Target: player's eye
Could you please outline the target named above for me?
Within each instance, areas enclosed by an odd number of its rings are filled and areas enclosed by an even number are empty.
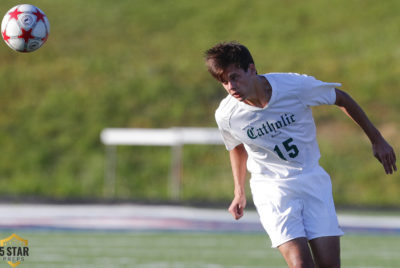
[[[234,74],[236,75],[231,75],[230,78],[232,81],[236,81],[238,79],[238,75]]]

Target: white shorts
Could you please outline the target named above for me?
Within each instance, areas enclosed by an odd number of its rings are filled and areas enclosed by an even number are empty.
[[[309,240],[319,237],[330,236],[341,236],[343,233],[339,226],[332,196],[332,187],[330,177],[322,167],[317,167],[311,172],[302,174],[294,178],[278,179],[274,179],[259,177],[252,177],[250,184],[254,203],[258,212],[262,224],[271,239],[272,247],[277,247],[282,244],[293,239],[301,237],[305,237]]]

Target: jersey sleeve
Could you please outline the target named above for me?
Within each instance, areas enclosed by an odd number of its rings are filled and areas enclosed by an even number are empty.
[[[242,143],[243,142],[241,142],[233,137],[231,133],[225,129],[219,128],[221,134],[225,145],[226,149],[230,151],[231,150],[235,148],[237,146]]]
[[[215,118],[220,132],[225,145],[226,149],[230,151],[240,144],[242,143],[242,142],[235,138],[232,134],[229,127],[229,119],[225,117],[221,116],[221,114],[217,111],[215,115]]]
[[[335,88],[342,85],[339,83],[329,83],[318,80],[311,76],[304,75],[300,90],[298,91],[298,95],[303,104],[307,106],[315,106],[329,104],[334,104],[336,100],[336,95]]]

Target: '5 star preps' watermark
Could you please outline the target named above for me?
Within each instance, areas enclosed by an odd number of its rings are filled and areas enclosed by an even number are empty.
[[[6,262],[12,267],[16,267],[20,264],[25,260],[25,258],[29,256],[29,251],[28,242],[29,241],[22,238],[15,234],[12,234],[12,235],[4,239],[0,240],[0,256],[1,260]]]

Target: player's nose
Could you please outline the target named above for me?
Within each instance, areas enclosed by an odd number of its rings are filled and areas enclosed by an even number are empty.
[[[236,91],[236,86],[233,82],[229,81],[228,82],[228,88],[232,93],[232,91]]]

